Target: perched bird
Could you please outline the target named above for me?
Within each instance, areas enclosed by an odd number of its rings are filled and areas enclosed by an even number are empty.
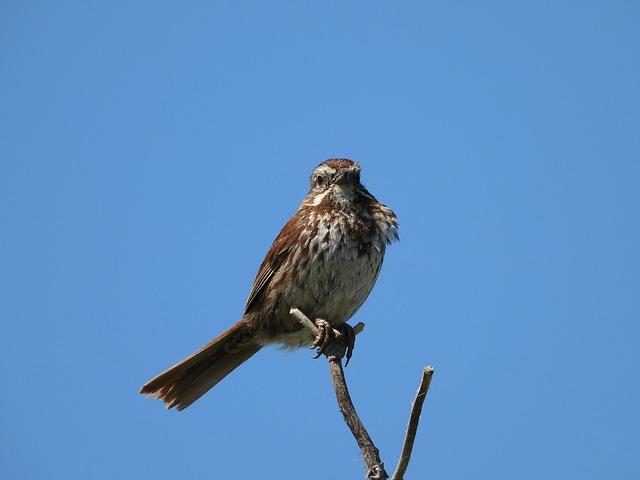
[[[376,199],[360,182],[360,164],[347,159],[337,158],[324,161],[315,168],[310,178],[310,190],[295,213],[278,234],[257,273],[241,319],[200,349],[145,384],[139,392],[163,400],[168,408],[176,407],[179,411],[192,404],[236,368],[268,344],[279,344],[294,348],[310,345],[315,339],[289,312],[294,306],[313,319],[325,319],[316,323],[322,328],[350,329],[346,323],[366,300],[379,274],[387,244],[398,240],[396,216],[393,211]]]

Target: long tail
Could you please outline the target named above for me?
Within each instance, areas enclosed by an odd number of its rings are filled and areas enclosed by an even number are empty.
[[[183,410],[197,400],[236,368],[260,350],[261,346],[252,341],[252,330],[244,319],[239,321],[220,335],[186,358],[146,383],[140,390],[141,394],[153,396],[164,401],[168,409],[175,407],[179,410]]]

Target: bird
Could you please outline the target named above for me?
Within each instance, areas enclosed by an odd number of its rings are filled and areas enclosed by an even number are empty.
[[[167,409],[182,410],[191,405],[235,369],[267,345],[275,344],[291,349],[314,345],[313,334],[290,315],[291,308],[297,308],[316,321],[325,333],[333,328],[351,330],[347,322],[365,302],[379,275],[387,245],[399,240],[397,217],[391,209],[379,201],[361,184],[361,164],[345,158],[330,158],[315,167],[309,179],[310,189],[298,208],[276,237],[257,272],[241,318],[215,338],[187,357],[150,380],[140,388],[140,393],[163,401]]]

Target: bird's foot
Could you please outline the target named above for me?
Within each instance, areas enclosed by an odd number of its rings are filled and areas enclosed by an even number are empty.
[[[345,353],[346,358],[345,367],[347,366],[352,356],[353,351],[355,346],[355,339],[356,335],[352,326],[347,323],[343,323],[338,327],[338,331],[344,336],[344,340],[346,344]]]
[[[344,354],[346,357],[345,367],[349,363],[355,344],[355,333],[351,325],[344,323],[335,328],[332,327],[330,323],[322,319],[318,319],[314,322],[318,330],[318,334],[313,342],[313,346],[318,348],[315,358],[319,358],[322,354],[326,354],[329,346],[333,343],[337,344],[338,350],[340,354],[335,356],[341,358]]]
[[[318,329],[318,333],[312,344],[313,346],[318,348],[315,358],[319,358],[322,354],[326,353],[327,348],[340,334],[340,332],[333,328],[328,321],[321,319],[316,319],[314,323]]]

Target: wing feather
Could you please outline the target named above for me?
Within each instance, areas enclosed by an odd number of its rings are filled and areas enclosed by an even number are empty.
[[[274,241],[270,249],[262,263],[257,273],[245,306],[245,314],[257,306],[262,295],[275,275],[288,257],[295,246],[298,239],[298,233],[294,227],[298,220],[298,212],[287,223],[282,229]]]

